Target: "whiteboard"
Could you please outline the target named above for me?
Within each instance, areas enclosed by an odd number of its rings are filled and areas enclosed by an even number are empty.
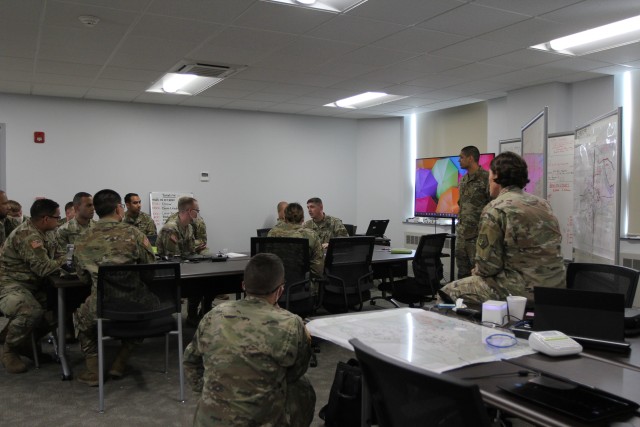
[[[562,133],[549,135],[547,142],[547,200],[550,204],[554,214],[558,220],[562,237],[562,245],[561,252],[564,260],[573,260],[573,201],[574,157],[574,133]]]
[[[574,244],[576,261],[617,264],[619,258],[620,214],[620,181],[621,107],[614,111],[594,120],[592,123],[577,129],[575,133],[574,160]]]
[[[507,140],[499,140],[499,153],[508,152],[513,152],[521,156],[522,154],[522,145],[520,139],[511,139]]]
[[[179,198],[184,197],[193,197],[193,193],[187,192],[150,192],[150,198],[151,216],[156,226],[158,231],[160,230],[170,215],[178,211],[178,206],[177,208]]]
[[[535,116],[530,122],[523,126],[521,131],[522,147],[522,156],[528,166],[529,182],[525,187],[524,191],[535,195],[544,199],[546,196],[546,164],[547,132],[547,125],[548,107],[545,107],[542,111]]]

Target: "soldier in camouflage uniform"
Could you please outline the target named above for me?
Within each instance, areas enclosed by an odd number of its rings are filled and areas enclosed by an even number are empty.
[[[291,237],[308,239],[309,243],[310,265],[312,274],[314,278],[319,278],[323,276],[324,256],[320,241],[315,232],[307,228],[303,228],[302,224],[304,219],[304,212],[302,206],[297,203],[291,203],[286,208],[284,213],[285,217],[285,222],[279,227],[272,228],[268,233],[268,237]]]
[[[278,228],[284,225],[285,223],[285,210],[288,205],[288,202],[284,201],[280,201],[277,205],[277,214],[278,216],[277,221],[273,228]]]
[[[77,377],[78,381],[93,386],[98,386],[97,331],[96,327],[97,287],[97,277],[100,264],[142,264],[156,262],[149,240],[140,230],[122,221],[124,210],[120,196],[115,191],[106,189],[95,194],[94,201],[99,220],[93,228],[78,238],[75,243],[74,260],[78,276],[83,282],[91,284],[91,294],[74,314],[74,325],[81,348],[85,356],[87,370]],[[117,378],[123,376],[125,367],[132,350],[139,341],[133,340],[123,340],[121,348],[109,371],[110,376]],[[133,298],[137,303],[144,299],[139,296],[144,293],[144,283],[137,281],[126,282],[130,287],[121,298]]]
[[[127,210],[123,221],[134,226],[144,233],[152,244],[155,244],[157,237],[157,229],[155,223],[149,215],[141,211],[141,206],[142,206],[140,197],[135,193],[127,193],[124,199]]]
[[[273,254],[263,253],[252,257],[245,270],[243,286],[247,295],[245,299],[223,303],[212,309],[201,321],[192,342],[186,348],[184,356],[185,371],[195,391],[201,391],[194,418],[193,426],[302,426],[309,426],[313,419],[316,396],[312,386],[304,375],[308,367],[311,354],[310,336],[301,318],[279,307],[277,301],[284,289],[284,268],[279,258]]]
[[[9,211],[7,215],[15,220],[19,225],[30,217],[23,215],[22,206],[20,203],[14,200],[8,200],[9,207]]]
[[[59,226],[69,221],[75,217],[75,213],[73,205],[73,201],[72,201],[65,203],[65,217],[60,219],[58,222]]]
[[[327,215],[323,212],[323,208],[322,199],[315,197],[317,198],[312,198],[307,201],[307,208],[311,219],[304,223],[304,227],[315,231],[320,238],[323,248],[326,248],[330,239],[334,237],[348,237],[348,233],[341,220],[335,217]]]
[[[475,262],[475,252],[479,221],[482,210],[490,200],[488,182],[488,172],[481,167],[478,163],[480,156],[479,150],[473,146],[467,146],[462,149],[459,156],[460,166],[467,171],[459,185],[459,205],[458,224],[456,230],[457,237],[455,254],[458,271],[458,279],[470,276]]]
[[[68,244],[74,244],[77,238],[96,224],[93,218],[95,213],[92,196],[88,193],[84,192],[78,192],[73,199],[73,203],[75,214],[74,218],[58,227],[56,232],[59,247],[64,251]]]
[[[191,225],[199,215],[199,208],[197,200],[191,197],[181,197],[178,202],[178,212],[169,217],[167,221],[161,229],[156,243],[159,255],[164,256],[188,256],[196,253],[196,247],[194,233],[194,229]]]
[[[19,356],[19,347],[28,339],[30,334],[41,322],[46,309],[46,279],[49,275],[58,273],[61,266],[65,261],[64,257],[56,258],[57,248],[55,237],[52,232],[57,226],[57,222],[60,217],[59,204],[48,199],[35,200],[30,210],[31,218],[18,226],[6,240],[0,254],[0,309],[9,319],[2,358],[2,363],[9,373],[22,373],[28,369]]]
[[[11,233],[19,224],[16,220],[8,215],[10,210],[9,201],[4,191],[0,190],[0,249],[6,239]]]
[[[521,157],[514,153],[507,152],[499,155],[491,163],[489,175],[490,194],[493,199],[482,212],[476,251],[476,265],[472,272],[472,276],[449,283],[441,289],[453,298],[463,298],[465,302],[479,304],[487,300],[503,300],[509,295],[525,296],[531,300],[533,286],[558,287],[566,287],[563,260],[561,254],[561,235],[557,218],[553,214],[550,206],[545,200],[523,191],[524,186],[529,182],[527,165]]]

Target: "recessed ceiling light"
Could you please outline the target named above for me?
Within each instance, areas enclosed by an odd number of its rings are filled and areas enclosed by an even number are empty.
[[[342,13],[352,9],[366,2],[368,0],[261,0],[267,2],[283,4],[319,10],[336,13]]]
[[[323,105],[327,107],[332,107],[352,109],[360,109],[367,108],[405,98],[408,96],[392,95],[381,92],[366,92],[364,93]]]
[[[205,77],[192,74],[167,73],[150,87],[147,92],[182,95],[196,95],[223,80],[222,78],[209,77]]]
[[[535,49],[564,54],[577,56],[608,49],[640,41],[640,16],[635,16],[630,18],[580,32],[556,39],[537,45],[530,47]]]

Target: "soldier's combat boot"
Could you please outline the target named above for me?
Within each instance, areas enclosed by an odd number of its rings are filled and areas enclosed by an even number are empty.
[[[92,356],[85,359],[87,369],[77,377],[77,380],[82,383],[86,384],[91,387],[95,387],[99,385],[98,360],[97,356]]]
[[[109,371],[110,376],[115,379],[119,379],[123,377],[126,367],[127,362],[130,357],[134,347],[132,344],[123,342],[121,347]]]
[[[3,348],[3,353],[1,361],[7,372],[12,373],[23,373],[27,371],[27,366],[21,359],[16,349],[12,347],[9,347],[5,341]]]

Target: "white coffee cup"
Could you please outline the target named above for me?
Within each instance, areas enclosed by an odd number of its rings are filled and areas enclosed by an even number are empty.
[[[505,299],[507,299],[508,312],[510,317],[510,321],[518,321],[523,320],[525,310],[527,301],[527,298],[522,296],[509,296]]]

